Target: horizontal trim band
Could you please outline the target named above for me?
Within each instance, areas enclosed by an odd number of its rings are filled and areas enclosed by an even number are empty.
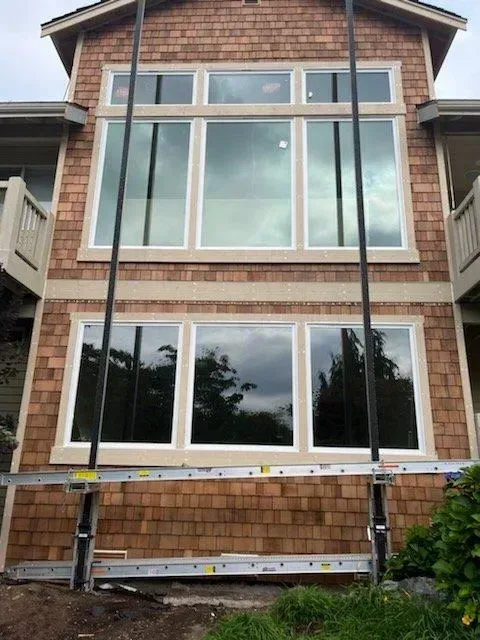
[[[255,283],[221,282],[149,281],[118,281],[117,286],[117,299],[126,301],[145,300],[159,301],[244,302],[361,302],[360,282],[311,283],[307,282],[275,282]],[[370,285],[371,298],[373,302],[396,302],[453,303],[451,283],[447,282],[375,282]],[[46,300],[102,300],[106,299],[107,282],[103,280],[48,280],[45,295]]]

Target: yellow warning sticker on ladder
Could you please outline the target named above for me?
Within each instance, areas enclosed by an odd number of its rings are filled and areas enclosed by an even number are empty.
[[[139,470],[138,472],[138,476],[141,477],[146,477],[150,476],[150,470],[146,469],[142,470]]]
[[[271,467],[267,465],[263,465],[262,467],[261,465],[261,472],[264,474],[270,474],[271,472]]]
[[[215,565],[206,565],[205,568],[205,573],[211,575],[216,573],[216,570]]]
[[[72,475],[74,479],[81,480],[97,480],[98,478],[98,474],[96,471],[88,470],[81,470],[77,471],[74,471]]]
[[[332,565],[329,563],[321,563],[321,566],[322,570],[327,571],[333,570],[332,569]]]

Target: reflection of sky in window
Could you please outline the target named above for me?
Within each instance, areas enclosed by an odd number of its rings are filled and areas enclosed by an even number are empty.
[[[328,379],[332,361],[332,357],[342,352],[341,327],[311,327],[312,376],[314,384],[318,382],[318,374],[323,371]],[[384,351],[385,356],[395,362],[399,368],[398,375],[402,377],[407,377],[413,379],[412,361],[410,343],[410,331],[406,328],[386,328],[373,326],[384,335],[385,340]],[[364,341],[363,329],[355,327],[355,333],[363,347]]]
[[[334,130],[333,122],[308,122],[308,180],[309,234],[311,246],[356,246],[358,241],[352,135],[351,122],[339,122],[340,144],[340,154],[342,170],[342,194],[344,233],[344,243],[339,242],[337,223],[337,199],[335,169]],[[361,121],[361,147],[362,151],[367,241],[370,246],[401,246],[401,231],[399,199],[393,130],[393,124],[389,121],[365,121]]]
[[[183,244],[189,148],[190,122],[181,123],[157,123],[157,139],[152,187],[151,220],[148,245],[178,246]],[[124,209],[122,221],[122,244],[133,246],[143,245],[144,241],[149,175],[151,167],[154,123],[137,123],[133,125]],[[112,241],[123,143],[124,127],[123,123],[109,123],[108,128],[95,240],[96,245],[111,245]]]
[[[311,72],[306,74],[307,101],[310,103],[316,103],[349,102],[351,98],[350,74],[348,72],[326,73],[327,72],[317,73]],[[360,102],[387,102],[391,101],[389,76],[388,72],[364,72],[362,71],[358,73],[358,97]],[[334,77],[336,77],[337,85],[337,100],[334,99]]]
[[[142,327],[141,358],[142,365],[147,366],[163,364],[167,363],[165,356],[159,349],[162,347],[170,345],[176,349],[178,346],[178,327],[166,325],[158,326],[152,326],[146,325]],[[112,350],[124,351],[133,356],[134,351],[135,333],[135,327],[128,325],[114,325],[112,330],[111,347]],[[95,349],[101,349],[103,330],[103,325],[86,325],[84,331],[83,343],[92,345]]]
[[[209,79],[209,104],[250,104],[279,103],[290,103],[290,74],[270,74],[252,73],[244,74],[239,73],[235,74],[210,74]]]
[[[223,326],[198,326],[196,330],[196,357],[201,357],[207,350],[218,349],[218,355],[228,355],[232,367],[236,369],[241,384],[248,382],[256,384],[256,388],[245,392],[240,408],[247,411],[275,411],[283,408],[292,403],[292,331],[290,327],[234,326]]]
[[[273,247],[288,247],[291,243],[291,145],[290,122],[209,122],[207,128],[207,134],[202,239],[202,246]]]

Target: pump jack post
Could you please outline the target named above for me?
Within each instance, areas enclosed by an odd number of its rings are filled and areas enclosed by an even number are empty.
[[[369,285],[365,217],[362,165],[358,89],[355,31],[354,0],[345,0],[347,24],[350,71],[353,136],[359,247],[363,322],[365,347],[364,354],[368,428],[372,462],[378,462],[380,458],[379,446],[379,430],[376,393],[374,351],[374,336],[371,324],[371,311]],[[386,512],[386,484],[373,477],[371,489],[371,500],[370,529],[373,551],[373,580],[378,581],[385,568],[387,553],[388,532]]]
[[[116,210],[105,317],[101,351],[94,404],[89,462],[89,469],[96,469],[98,459],[98,450],[101,439],[104,415],[113,319],[115,304],[116,282],[118,269],[122,219],[126,186],[129,153],[135,98],[135,91],[146,0],[137,0],[137,10],[133,38],[133,44],[127,108]],[[99,493],[89,491],[82,496],[80,511],[75,537],[73,567],[71,582],[71,589],[89,591],[92,587],[91,568],[98,517]]]

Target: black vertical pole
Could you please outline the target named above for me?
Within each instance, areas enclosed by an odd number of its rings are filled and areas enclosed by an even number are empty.
[[[138,0],[134,34],[126,118],[121,163],[112,249],[102,344],[95,396],[89,462],[89,469],[95,469],[97,465],[98,451],[102,430],[105,406],[112,328],[115,302],[116,284],[119,262],[119,253],[127,174],[133,115],[136,82],[145,9],[146,0]],[[93,500],[91,492],[84,496],[81,515],[77,529],[77,540],[73,571],[73,588],[83,590],[90,589],[90,567],[91,549],[94,543],[92,534],[96,529],[96,521],[97,513],[93,508]]]
[[[364,354],[366,385],[367,413],[371,458],[373,462],[378,462],[380,458],[379,445],[379,430],[377,408],[374,357],[374,342],[371,324],[371,312],[369,286],[364,202],[358,92],[356,54],[354,0],[345,0],[346,14],[347,18],[350,71],[353,136],[358,226],[361,281],[362,307],[365,342]],[[383,494],[385,487],[374,482],[372,489],[372,524],[371,528],[374,554],[374,576],[376,581],[384,570],[387,550],[387,525],[385,512],[383,506]]]

